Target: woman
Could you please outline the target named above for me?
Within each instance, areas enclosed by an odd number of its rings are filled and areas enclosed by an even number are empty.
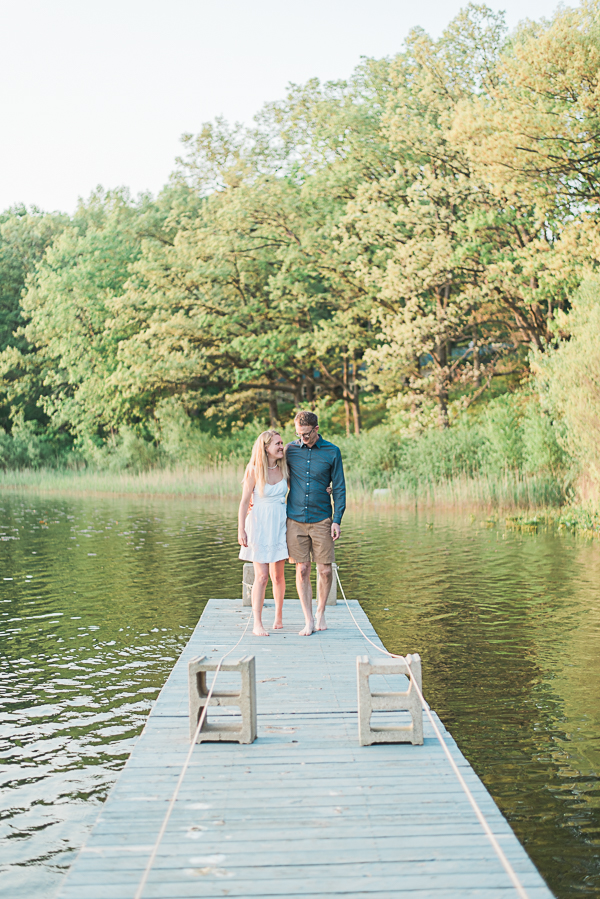
[[[254,584],[252,590],[252,603],[254,618],[253,633],[258,636],[269,636],[262,623],[262,612],[269,573],[272,581],[275,606],[274,630],[282,628],[282,610],[285,591],[284,567],[288,554],[286,539],[286,497],[288,489],[288,472],[285,457],[283,440],[277,431],[269,430],[260,434],[253,447],[251,458],[245,472],[238,522],[238,541],[241,546],[240,559],[254,562]],[[251,498],[253,507],[248,512]]]

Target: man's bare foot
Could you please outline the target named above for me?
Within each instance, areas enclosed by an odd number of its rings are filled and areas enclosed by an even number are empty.
[[[315,631],[322,631],[327,630],[327,625],[325,619],[325,614],[317,612],[316,615],[316,622]]]
[[[274,624],[273,625],[273,629],[282,629],[283,627],[283,623],[281,618],[275,618]]]
[[[255,624],[252,633],[257,636],[269,636],[269,633],[265,629],[262,624]]]
[[[307,636],[311,635],[314,631],[314,620],[311,618],[310,622],[305,625],[304,629],[299,632],[299,636]]]

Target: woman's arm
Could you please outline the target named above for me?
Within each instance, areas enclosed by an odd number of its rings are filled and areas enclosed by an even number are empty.
[[[248,471],[244,479],[242,496],[239,508],[238,519],[238,543],[245,548],[248,544],[245,527],[245,522],[251,498],[256,482],[254,471]]]

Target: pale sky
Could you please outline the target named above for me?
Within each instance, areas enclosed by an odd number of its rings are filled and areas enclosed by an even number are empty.
[[[436,37],[465,3],[458,0],[379,0],[306,0],[295,4],[272,0],[63,0],[0,0],[0,56],[4,73],[0,90],[0,210],[19,202],[49,210],[74,211],[78,197],[86,197],[99,184],[109,188],[126,185],[134,192],[160,190],[173,168],[182,132],[198,132],[203,122],[219,116],[248,123],[265,102],[282,98],[289,82],[301,83],[312,77],[328,80],[347,77],[363,56],[384,57],[398,52],[410,28],[419,25]],[[509,28],[522,19],[548,16],[556,4],[543,0],[490,0],[491,9],[505,9]]]

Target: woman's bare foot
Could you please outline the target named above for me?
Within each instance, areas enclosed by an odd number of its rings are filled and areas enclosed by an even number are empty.
[[[304,629],[299,632],[299,636],[307,636],[311,635],[314,631],[314,621],[311,617],[310,622],[306,623]]]
[[[327,625],[325,619],[325,614],[317,612],[316,615],[316,623],[315,630],[320,631],[327,630]]]
[[[269,636],[269,633],[265,629],[263,625],[259,623],[254,625],[252,633],[257,636]]]
[[[283,623],[281,618],[276,617],[273,625],[273,629],[282,629],[283,627]]]

